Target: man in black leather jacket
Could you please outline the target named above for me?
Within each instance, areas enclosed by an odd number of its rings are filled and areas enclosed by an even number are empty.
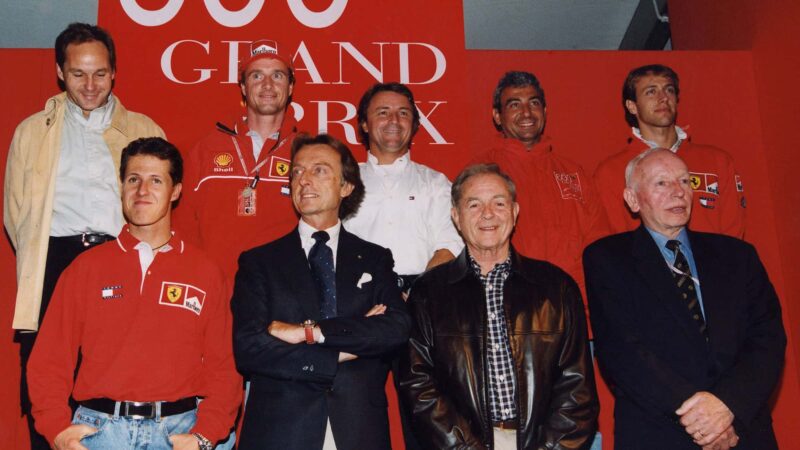
[[[413,411],[413,429],[423,447],[433,449],[586,449],[591,445],[597,426],[598,403],[587,339],[586,320],[579,290],[573,279],[551,263],[530,259],[516,253],[509,243],[519,209],[513,181],[493,164],[467,167],[456,179],[452,188],[452,217],[466,244],[465,250],[454,260],[422,275],[412,289],[409,304],[415,323],[411,336],[408,354],[401,367],[401,397]]]

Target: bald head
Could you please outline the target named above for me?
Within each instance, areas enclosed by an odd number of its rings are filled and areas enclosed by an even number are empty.
[[[624,191],[624,198],[631,211],[639,214],[645,226],[652,230],[673,239],[689,221],[692,203],[692,191],[688,169],[685,163],[671,151],[663,149],[650,149],[631,160],[626,169],[626,187]]]

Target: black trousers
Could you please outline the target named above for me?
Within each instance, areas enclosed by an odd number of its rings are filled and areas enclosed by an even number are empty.
[[[45,313],[60,275],[77,256],[84,251],[104,241],[84,245],[79,236],[71,237],[50,237],[48,247],[43,285],[42,300],[39,317],[40,326]],[[20,404],[22,412],[27,418],[31,443],[31,450],[50,450],[51,446],[44,437],[35,431],[33,419],[31,413],[31,404],[28,392],[27,373],[27,364],[38,334],[34,332],[17,332],[14,340],[20,344],[21,382],[20,389]],[[114,239],[108,235],[107,240]]]

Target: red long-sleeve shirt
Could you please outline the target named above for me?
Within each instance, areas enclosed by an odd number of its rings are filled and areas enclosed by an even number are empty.
[[[183,193],[180,204],[175,210],[176,228],[185,234],[188,240],[202,249],[220,266],[227,277],[232,281],[237,269],[237,261],[241,252],[284,236],[296,226],[297,222],[289,191],[289,173],[291,146],[296,133],[296,121],[288,114],[281,125],[278,140],[266,139],[258,160],[254,159],[252,142],[246,123],[240,120],[231,130],[217,129],[197,143],[185,158],[185,172]],[[239,208],[239,199],[243,189],[252,183],[255,173],[253,169],[263,162],[262,166],[257,170],[259,178],[255,191],[255,209],[251,215],[242,214]],[[243,169],[234,140],[238,145],[247,173]]]
[[[592,182],[580,165],[554,152],[552,139],[546,136],[529,150],[519,141],[514,139],[498,138],[492,149],[476,158],[473,162],[494,162],[513,179],[517,188],[517,200],[520,205],[520,212],[512,241],[517,251],[526,256],[547,261],[560,267],[572,276],[584,292],[584,276],[582,266],[582,253],[584,248],[596,239],[608,234],[608,225]]]
[[[676,153],[689,167],[693,190],[693,205],[689,227],[695,231],[719,233],[742,238],[745,231],[745,201],[741,177],[735,169],[733,159],[727,152],[712,146],[696,144],[687,139],[679,147]],[[633,230],[641,223],[638,217],[631,214],[623,200],[623,191],[625,187],[625,169],[629,161],[648,148],[647,144],[632,137],[627,146],[621,151],[611,156],[599,164],[594,174],[594,181],[597,187],[609,221],[612,234]]]
[[[193,430],[214,441],[224,438],[232,427],[241,399],[241,378],[235,369],[232,352],[232,320],[229,306],[230,292],[219,269],[204,255],[174,235],[170,242],[172,250],[157,253],[143,280],[138,250],[133,248],[140,242],[124,229],[117,240],[96,247],[79,256],[60,277],[28,365],[28,379],[36,427],[50,442],[71,423],[70,394],[78,401],[96,398],[135,401],[171,401],[192,396],[204,397]],[[75,383],[73,377],[79,349],[83,357]]]

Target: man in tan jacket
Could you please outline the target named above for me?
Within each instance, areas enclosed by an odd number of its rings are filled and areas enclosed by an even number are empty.
[[[56,71],[63,92],[47,100],[44,110],[29,117],[16,128],[9,152],[4,189],[4,225],[16,251],[18,284],[13,326],[18,332],[22,370],[21,400],[23,413],[28,414],[33,449],[49,449],[48,443],[33,430],[25,378],[27,361],[40,323],[59,275],[77,255],[88,248],[116,237],[124,222],[121,210],[118,174],[121,151],[131,141],[141,137],[164,136],[163,131],[148,117],[127,110],[111,92],[114,83],[116,58],[113,40],[105,30],[93,25],[72,23],[60,34],[55,41]]]

